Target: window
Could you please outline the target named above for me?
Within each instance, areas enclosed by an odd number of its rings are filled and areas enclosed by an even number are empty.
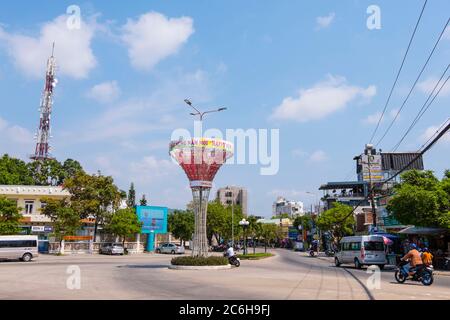
[[[232,192],[226,192],[225,195],[227,197],[232,197]]]
[[[366,241],[368,242],[364,242],[364,249],[368,251],[384,251],[384,243],[379,241]]]
[[[34,240],[2,240],[4,241],[0,241],[0,248],[11,248],[30,247],[36,247],[37,245],[36,241]]]
[[[47,203],[45,202],[41,202],[41,209],[44,209],[47,205]]]
[[[25,200],[25,214],[32,214],[33,212],[34,200]]]
[[[231,200],[226,200],[226,202],[229,206],[232,202]]]
[[[359,242],[352,242],[351,245],[351,250],[354,251],[359,251],[361,248],[361,243]]]
[[[343,250],[345,251],[349,251],[351,246],[350,247],[351,243],[345,242],[347,243],[343,243]]]

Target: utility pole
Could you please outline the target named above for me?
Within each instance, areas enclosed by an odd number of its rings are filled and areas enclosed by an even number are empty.
[[[376,222],[376,214],[375,199],[374,190],[371,172],[371,165],[370,158],[371,160],[371,156],[369,153],[368,157],[368,161],[367,166],[368,164],[369,180],[370,196],[372,211],[372,224],[374,229],[375,229],[377,225]]]

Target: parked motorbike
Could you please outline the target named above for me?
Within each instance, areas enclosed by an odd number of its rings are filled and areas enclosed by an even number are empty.
[[[234,256],[228,257],[229,264],[236,266],[234,267],[239,267],[240,265],[240,260],[236,255],[232,255]],[[226,251],[224,254],[224,257],[227,257]]]
[[[418,270],[411,276],[403,269],[403,266],[409,263],[405,261],[401,261],[397,266],[395,272],[395,278],[398,283],[403,283],[407,280],[415,281],[417,282],[421,282],[423,285],[428,286],[432,284],[434,280],[433,273],[433,266],[424,266]]]
[[[335,256],[335,251],[331,249],[329,249],[325,251],[326,256],[333,257]]]

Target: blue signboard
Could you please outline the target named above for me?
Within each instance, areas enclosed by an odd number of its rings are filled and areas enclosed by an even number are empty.
[[[289,239],[292,239],[297,240],[299,233],[297,229],[295,228],[291,228],[291,226],[288,230],[288,235]]]
[[[154,233],[167,233],[167,223],[168,209],[167,207],[145,206],[137,206],[136,211],[139,221],[143,222],[141,233],[145,234]]]

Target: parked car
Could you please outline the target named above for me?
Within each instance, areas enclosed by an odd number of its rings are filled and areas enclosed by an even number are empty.
[[[38,236],[34,235],[14,235],[10,236],[0,236],[0,259],[20,259],[21,261],[28,262],[34,258],[38,258]]]
[[[342,264],[354,264],[355,268],[360,268],[364,265],[378,265],[382,270],[387,262],[384,240],[383,236],[371,235],[365,236],[358,236],[344,237],[340,243],[340,247],[335,254],[335,265],[339,266]]]
[[[177,244],[167,243],[161,243],[156,249],[156,253],[161,253],[180,254],[184,254],[185,252],[185,251],[184,247]]]
[[[123,255],[125,251],[123,246],[119,244],[104,244],[100,249],[100,254],[119,255]]]

